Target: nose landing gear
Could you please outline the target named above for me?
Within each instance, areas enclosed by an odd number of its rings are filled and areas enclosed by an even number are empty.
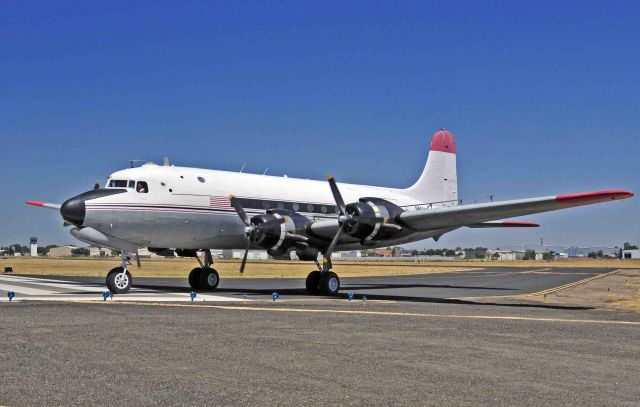
[[[107,287],[113,294],[124,294],[128,293],[131,287],[132,283],[132,277],[130,273],[126,267],[126,258],[124,254],[123,255],[121,265],[122,266],[114,268],[107,273],[106,282]]]

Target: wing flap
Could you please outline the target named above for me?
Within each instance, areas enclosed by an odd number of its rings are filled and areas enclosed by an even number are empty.
[[[621,190],[609,190],[574,194],[568,194],[535,198],[467,205],[448,208],[424,209],[400,213],[399,222],[415,230],[425,230],[455,226],[467,226],[481,224],[489,221],[563,209],[573,207],[630,198],[634,194],[630,192]]]

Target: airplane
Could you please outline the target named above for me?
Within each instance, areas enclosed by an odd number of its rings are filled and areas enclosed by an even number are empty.
[[[67,226],[74,226],[69,232],[80,241],[114,249],[122,253],[122,263],[108,272],[105,284],[115,294],[126,294],[132,286],[132,276],[127,267],[127,253],[136,253],[141,246],[159,254],[193,257],[200,263],[188,276],[189,285],[195,290],[204,291],[215,290],[221,280],[214,267],[210,249],[245,249],[239,272],[244,272],[249,249],[265,249],[274,259],[290,259],[293,251],[300,260],[315,262],[317,269],[309,273],[304,284],[309,294],[336,295],[340,288],[340,278],[333,270],[331,255],[334,251],[358,250],[396,245],[432,238],[437,241],[442,235],[460,228],[492,228],[537,227],[535,223],[504,219],[537,213],[630,198],[634,193],[622,190],[610,190],[481,203],[463,204],[458,195],[455,138],[451,132],[440,128],[432,137],[424,170],[415,183],[405,189],[340,183],[330,176],[327,182],[322,181],[174,166],[149,163],[112,173],[103,189],[97,182],[93,189],[73,197],[60,204],[32,201],[26,204],[58,210]],[[197,255],[204,250],[204,263]],[[322,255],[322,264],[317,260]]]

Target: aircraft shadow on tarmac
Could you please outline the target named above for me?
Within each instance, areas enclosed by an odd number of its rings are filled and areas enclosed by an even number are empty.
[[[435,303],[477,305],[509,307],[522,307],[570,310],[590,310],[595,308],[586,306],[573,306],[527,302],[482,302],[453,298],[447,298],[382,294],[364,294],[356,293],[353,300],[362,300],[363,296],[370,300],[382,300],[404,302]],[[236,289],[232,288],[219,288],[210,293],[231,293],[248,297],[253,296],[270,296],[276,290],[280,296],[292,296],[316,298],[324,298],[320,296],[310,296],[304,288],[282,288],[272,287],[270,288]],[[360,286],[349,286],[343,291],[334,296],[328,298],[348,299],[348,291],[362,289],[380,289],[433,287],[440,288],[457,288],[495,290],[518,290],[513,288],[469,287],[442,285],[414,284],[373,284]],[[189,293],[192,289],[181,286],[174,286],[147,284],[134,284],[135,289],[168,290]]]

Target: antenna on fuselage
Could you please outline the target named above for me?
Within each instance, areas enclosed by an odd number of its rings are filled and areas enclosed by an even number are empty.
[[[169,157],[164,157],[163,162],[163,166],[170,166],[169,159]]]
[[[135,164],[135,163],[142,162],[145,160],[137,159],[132,159],[134,160],[129,160],[130,164],[130,168],[134,168]]]
[[[266,174],[269,168],[268,166],[263,173],[263,175],[267,175]]]
[[[242,173],[246,165],[246,162],[245,162],[242,167],[240,171],[238,172]]]

